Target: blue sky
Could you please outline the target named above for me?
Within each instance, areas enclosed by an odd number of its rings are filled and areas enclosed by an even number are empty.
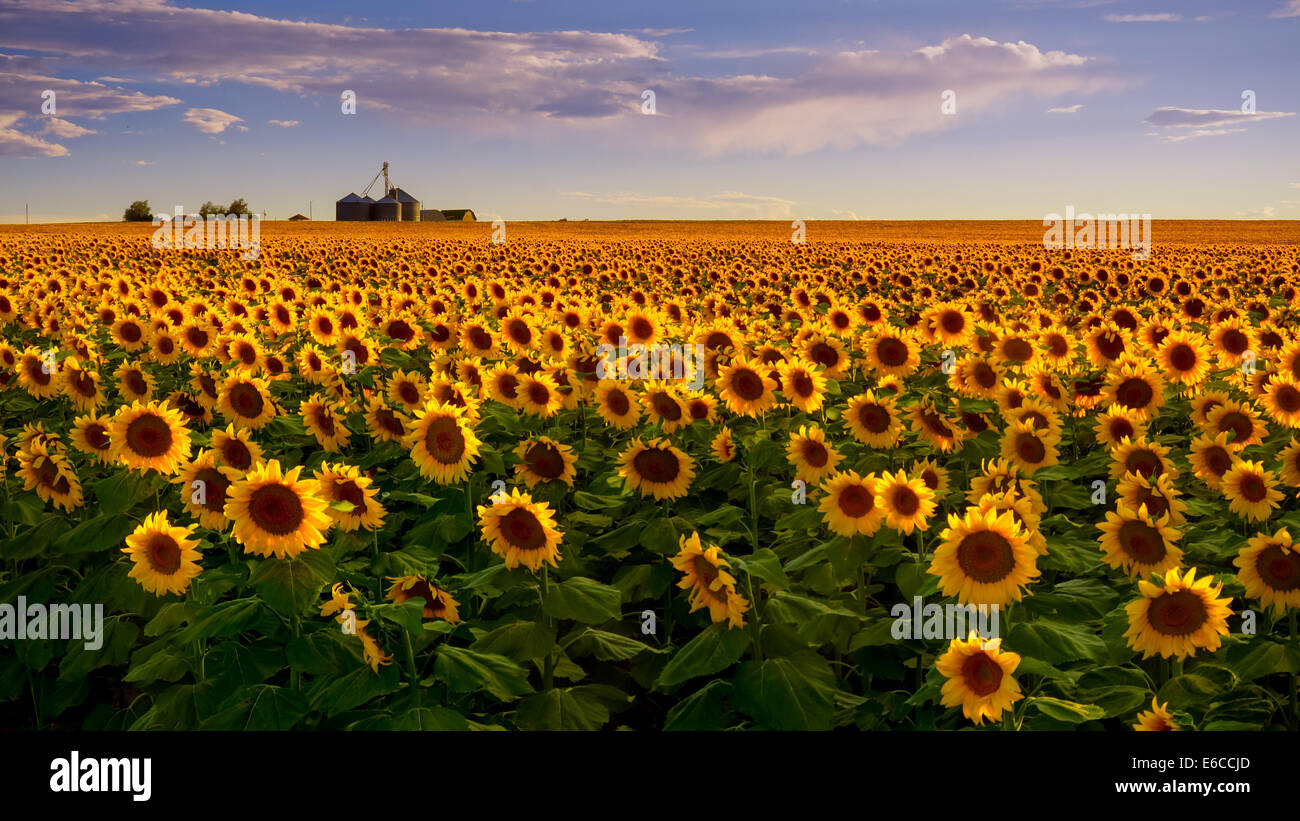
[[[0,0],[0,222],[20,222],[27,202],[35,221],[118,218],[127,202],[147,198],[157,213],[241,196],[276,219],[301,211],[332,219],[334,199],[365,186],[385,159],[396,181],[432,207],[465,207],[508,219],[924,219],[1039,218],[1073,204],[1078,211],[1151,213],[1155,218],[1300,218],[1300,0],[1137,2],[1118,0],[959,2],[840,0],[622,3],[551,0],[401,3],[295,2],[182,3],[165,0]],[[346,88],[358,93],[357,114],[342,114],[338,95]],[[656,114],[642,114],[643,90],[655,91]],[[941,112],[941,92],[955,91],[956,113]],[[55,92],[55,113],[41,111],[46,88]],[[1255,113],[1242,112],[1244,90],[1254,91]]]

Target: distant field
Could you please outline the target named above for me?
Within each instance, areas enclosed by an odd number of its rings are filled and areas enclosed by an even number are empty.
[[[713,241],[771,239],[783,242],[790,240],[790,221],[635,221],[507,221],[507,238],[600,240],[705,239]],[[1041,243],[1045,229],[1039,221],[831,221],[807,220],[806,241],[888,242],[1014,242]],[[1300,244],[1300,220],[1239,221],[1223,220],[1154,220],[1151,227],[1155,245],[1215,243],[1244,244]],[[348,235],[385,235],[490,238],[492,222],[359,223],[267,221],[261,229],[268,236],[309,236],[341,232]],[[65,223],[34,225],[0,225],[0,233],[116,232],[128,234],[149,234],[155,229],[147,224],[105,223]]]

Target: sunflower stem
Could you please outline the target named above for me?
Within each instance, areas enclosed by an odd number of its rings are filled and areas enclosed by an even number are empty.
[[[539,588],[539,605],[544,623],[547,628],[553,628],[552,619],[546,614],[544,603],[549,590],[549,574],[547,565],[543,565],[542,584]],[[553,648],[548,652],[544,661],[543,676],[543,689],[548,692],[553,689],[553,680],[555,665],[555,654],[558,648]]]
[[[404,629],[403,632],[408,668],[409,684],[411,696],[417,710],[421,708],[420,678],[415,659],[413,644],[409,630]]]

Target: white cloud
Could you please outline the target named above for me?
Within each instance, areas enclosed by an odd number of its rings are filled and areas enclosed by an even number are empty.
[[[49,142],[33,135],[21,132],[13,127],[27,116],[24,111],[0,110],[0,155],[32,157],[57,157],[66,156],[70,153],[65,146]]]
[[[1284,4],[1270,13],[1269,18],[1285,18],[1300,17],[1300,0],[1287,0]]]
[[[1289,184],[1289,187],[1294,188],[1300,188],[1300,182],[1294,182]]]
[[[1083,108],[1083,104],[1076,104],[1068,106],[1048,108],[1048,113],[1074,114]]]
[[[138,166],[151,166],[156,165],[156,161],[137,160],[134,164]]]
[[[274,119],[266,121],[271,125],[284,128],[291,128],[300,125],[300,122],[296,120],[283,120]]]
[[[1274,206],[1263,206],[1263,207],[1239,211],[1238,215],[1243,216],[1248,219],[1272,219],[1275,215],[1275,210]]]
[[[1103,19],[1108,22],[1123,23],[1166,22],[1178,22],[1182,20],[1182,15],[1173,13],[1156,13],[1154,14],[1110,14],[1104,15]]]
[[[692,32],[696,30],[692,28],[643,28],[639,29],[623,29],[623,31],[633,33],[640,34],[652,37],[662,37]]]
[[[1247,114],[1237,110],[1197,109],[1167,106],[1158,108],[1155,112],[1143,121],[1149,124],[1162,127],[1209,127],[1223,125],[1249,123],[1284,117],[1295,116],[1295,112],[1263,111]]]
[[[182,118],[182,121],[207,134],[219,134],[238,123],[243,122],[242,118],[217,109],[207,108],[190,108]]]
[[[1150,133],[1149,136],[1157,136],[1167,142],[1179,142],[1209,136],[1221,136],[1236,133],[1243,133],[1246,129],[1240,128],[1225,128],[1223,129],[1195,129],[1186,132],[1168,133]]]
[[[80,126],[67,120],[51,116],[43,119],[45,124],[42,133],[63,139],[70,139],[97,133],[97,131]]]
[[[420,124],[435,122],[478,134],[558,140],[603,130],[651,141],[693,146],[705,155],[740,152],[799,154],[828,147],[846,149],[865,144],[897,144],[914,135],[940,131],[1030,98],[1055,99],[1123,88],[1136,82],[1086,56],[963,34],[916,50],[817,52],[785,74],[695,76],[676,73],[656,42],[638,34],[578,31],[490,32],[456,28],[400,30],[285,20],[251,14],[172,5],[168,0],[82,0],[26,0],[21,4],[0,4],[0,44],[46,53],[71,64],[92,64],[107,76],[147,76],[182,86],[240,84],[297,95],[314,95],[336,107],[341,89],[356,89],[359,109]],[[654,88],[660,114],[649,122],[640,113],[641,91]],[[958,116],[940,115],[941,89],[957,90]],[[242,125],[208,119],[202,130],[213,135]]]

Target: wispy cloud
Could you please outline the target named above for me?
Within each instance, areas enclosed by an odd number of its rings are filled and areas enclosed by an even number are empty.
[[[134,164],[138,166],[151,166],[156,165],[156,161],[137,160]]]
[[[269,125],[285,128],[291,128],[300,125],[300,121],[296,120],[283,120],[273,119],[267,121]]]
[[[1250,123],[1285,117],[1295,116],[1295,112],[1261,111],[1247,114],[1238,110],[1200,109],[1167,106],[1159,108],[1144,120],[1147,124],[1163,127],[1199,128]]]
[[[97,133],[97,131],[80,126],[67,120],[51,116],[44,119],[44,126],[41,132],[62,139],[70,139]]]
[[[182,118],[182,121],[207,134],[219,134],[224,132],[229,128],[244,121],[238,116],[217,109],[207,108],[190,108]]]
[[[1152,14],[1108,14],[1103,17],[1104,21],[1115,23],[1137,23],[1160,22],[1178,22],[1182,20],[1182,15],[1175,13],[1154,13]]]
[[[1300,17],[1300,0],[1287,0],[1282,6],[1276,9],[1269,14],[1269,18],[1285,18]]]
[[[652,37],[663,37],[692,32],[696,30],[692,28],[642,28],[638,29],[624,29],[621,31],[632,33],[640,34]]]
[[[1083,106],[1083,104],[1076,104],[1068,106],[1048,108],[1048,113],[1071,114],[1077,113]]]

